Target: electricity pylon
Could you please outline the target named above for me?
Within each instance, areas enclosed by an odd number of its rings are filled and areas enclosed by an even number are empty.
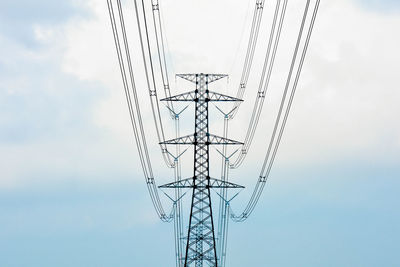
[[[196,90],[163,99],[160,101],[191,101],[195,102],[195,130],[194,134],[162,142],[162,144],[173,145],[194,145],[194,168],[193,177],[192,177],[163,185],[159,188],[192,188],[192,198],[186,246],[185,256],[181,261],[185,267],[193,266],[198,267],[202,267],[203,265],[217,267],[218,265],[218,259],[216,245],[210,188],[243,188],[242,186],[218,179],[211,178],[209,174],[209,145],[240,145],[242,143],[229,139],[210,134],[209,127],[208,104],[212,101],[242,101],[239,99],[207,90],[209,84],[228,76],[223,74],[201,74],[178,74],[177,76],[196,84]]]

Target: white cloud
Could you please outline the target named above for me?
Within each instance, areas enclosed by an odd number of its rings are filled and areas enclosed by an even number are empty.
[[[396,66],[400,59],[400,54],[396,49],[400,44],[400,38],[395,33],[400,25],[400,16],[367,12],[347,0],[339,3],[322,5],[315,30],[299,90],[285,143],[290,144],[281,154],[290,154],[289,149],[297,151],[301,156],[301,151],[306,151],[307,147],[312,150],[310,161],[317,159],[323,153],[328,159],[345,157],[356,158],[377,158],[391,160],[400,153],[400,148],[395,141],[400,135],[400,125],[396,122],[396,114],[400,114],[400,107],[395,99],[400,99],[400,93],[397,87],[398,72]]]
[[[399,16],[380,13],[373,13],[362,9],[352,1],[337,1],[333,4],[322,2],[317,22],[292,113],[279,157],[283,160],[304,160],[311,162],[324,156],[325,160],[339,159],[342,155],[355,156],[365,156],[365,153],[375,154],[384,146],[398,152],[397,140],[399,135],[399,127],[393,123],[395,114],[399,112],[395,99],[399,99],[399,92],[394,86],[396,82],[396,66],[400,53],[396,53],[400,40],[395,34],[400,22]],[[246,3],[228,1],[222,2],[204,1],[190,5],[182,1],[166,1],[162,3],[169,47],[176,72],[206,71],[215,72],[226,72],[231,66],[240,36],[236,29],[241,29],[245,18],[244,11],[248,8]],[[127,131],[126,110],[120,108],[123,96],[117,89],[122,86],[119,77],[106,7],[103,1],[92,1],[91,4],[96,16],[89,20],[77,22],[67,29],[68,48],[64,68],[81,78],[100,82],[113,89],[111,95],[99,107],[96,119],[100,124],[113,128],[115,132]],[[134,37],[135,29],[132,6],[128,6],[127,25],[130,30],[137,70],[141,67],[137,62],[140,58],[138,46]],[[254,70],[256,74],[261,65],[263,56],[262,46],[266,41],[266,33],[260,36],[260,49],[256,57]],[[264,146],[253,145],[254,159],[262,155]],[[254,96],[248,92],[244,110],[250,110]],[[295,6],[289,4],[289,23],[293,23],[295,16],[294,12]],[[243,113],[233,125],[242,125],[249,117]],[[265,126],[260,132],[255,143],[265,139],[263,132]],[[257,75],[253,75],[251,83],[255,89],[257,83]],[[238,78],[232,77],[230,82],[233,91]],[[270,19],[270,10],[267,2],[267,7],[264,19]],[[285,48],[291,48],[288,42],[293,39],[282,39],[288,43],[281,44]],[[251,19],[252,8],[250,8],[246,23]],[[142,98],[147,101],[146,93],[143,93]],[[235,74],[239,73],[240,68],[236,67]],[[247,36],[244,35],[243,50]]]
[[[392,161],[400,152],[400,128],[395,115],[400,113],[398,102],[400,95],[397,84],[400,39],[397,33],[400,23],[400,16],[396,14],[375,13],[361,8],[354,2],[342,0],[334,3],[323,1],[320,10],[291,115],[277,160],[285,164],[335,161],[341,158],[387,158]],[[118,168],[131,171],[131,162],[138,162],[121,82],[108,14],[106,2],[101,0],[94,0],[81,4],[81,8],[91,10],[91,17],[73,17],[61,25],[45,26],[38,24],[34,28],[36,38],[48,48],[51,53],[33,53],[39,57],[49,57],[60,64],[60,69],[85,84],[91,84],[98,88],[106,88],[101,93],[87,90],[95,95],[93,104],[88,106],[93,130],[105,131],[81,153],[82,146],[69,153],[58,164],[56,159],[50,164],[66,171],[71,165],[71,158],[79,155],[72,162],[83,173],[97,172],[89,169],[97,165],[108,169]],[[241,39],[240,31],[245,21],[248,26],[253,12],[251,6],[246,17],[245,11],[249,4],[242,1],[203,1],[190,4],[182,0],[167,0],[162,2],[170,55],[173,60],[174,72],[227,72],[231,69],[238,43],[242,40],[240,52],[230,82],[228,91],[225,84],[219,83],[225,93],[234,94],[246,41],[247,34]],[[15,159],[9,158],[6,169],[15,177],[22,176],[18,167],[21,160],[17,155],[24,154],[35,159],[26,166],[26,174],[38,167],[43,170],[44,162],[40,163],[40,158],[49,159],[46,150],[51,151],[56,144],[41,144],[36,146],[12,149]],[[142,93],[144,115],[150,112],[138,46],[132,7],[129,2],[126,17],[139,89]],[[256,164],[263,156],[270,124],[262,122],[249,156],[250,165]],[[253,99],[253,89],[246,93],[246,102],[231,129],[240,128],[246,124]],[[257,87],[257,75],[263,59],[263,47],[266,42],[267,32],[265,27],[260,36],[260,49],[256,54],[254,74],[250,83],[253,88]],[[146,128],[150,130],[148,138],[154,154],[158,151],[151,119],[146,119]],[[268,98],[265,110],[265,117],[271,119],[271,110]],[[232,137],[238,139],[244,138],[244,132],[235,131]],[[180,91],[189,90],[188,84],[179,82]],[[282,44],[281,55],[293,46]],[[273,91],[279,89],[278,80],[273,82]],[[117,159],[106,162],[112,155],[119,155]],[[62,149],[71,150],[68,143]],[[264,17],[272,10],[267,7]],[[158,165],[158,172],[166,173]],[[278,93],[274,93],[270,96],[275,99]],[[111,156],[99,156],[108,152]],[[39,157],[34,154],[35,150],[39,151]],[[220,130],[214,122],[215,131]],[[292,15],[296,8],[291,7]],[[172,137],[172,130],[167,134]],[[161,162],[157,155],[156,162]]]

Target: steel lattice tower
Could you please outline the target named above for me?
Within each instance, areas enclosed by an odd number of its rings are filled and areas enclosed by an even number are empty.
[[[218,266],[218,259],[216,245],[210,188],[241,188],[241,186],[231,183],[216,179],[210,178],[209,171],[209,145],[243,144],[239,142],[214,135],[209,133],[209,126],[208,105],[210,101],[241,101],[239,99],[209,91],[207,86],[211,83],[227,76],[222,74],[204,74],[178,74],[177,76],[196,84],[196,90],[167,98],[161,100],[164,101],[195,101],[195,130],[194,134],[163,142],[165,144],[190,144],[194,145],[194,168],[193,177],[164,185],[159,186],[163,188],[192,188],[192,198],[185,257],[182,261],[185,267],[189,266],[202,267],[205,263],[209,266]]]
[[[237,98],[209,91],[209,84],[226,77],[226,74],[176,74],[181,78],[195,84],[195,90],[173,96],[171,94],[164,41],[163,20],[160,11],[159,0],[143,1],[134,1],[134,7],[138,37],[134,39],[140,43],[140,50],[136,47],[138,43],[131,47],[127,32],[123,11],[121,0],[107,0],[107,3],[124,91],[128,106],[130,119],[140,160],[150,197],[158,217],[165,223],[174,220],[176,267],[224,267],[226,263],[227,234],[229,218],[236,222],[245,221],[253,211],[257,204],[263,191],[276,157],[293,101],[320,3],[320,0],[306,1],[301,21],[291,59],[286,79],[282,85],[283,92],[271,132],[261,169],[252,194],[243,211],[235,215],[230,208],[230,203],[238,194],[229,195],[227,189],[244,187],[228,182],[229,170],[238,168],[244,161],[255,136],[262,113],[266,95],[271,85],[270,78],[276,76],[274,66],[281,37],[289,9],[299,9],[297,5],[293,8],[287,8],[289,0],[277,1],[273,12],[269,12],[274,18],[267,24],[269,39],[265,46],[265,56],[255,100],[244,143],[238,142],[227,138],[230,121],[237,115],[240,106],[239,102],[235,103],[227,114],[217,106],[215,107],[224,115],[223,138],[209,132],[209,102],[214,101],[241,101],[252,77],[255,53],[258,49],[257,41],[260,31],[263,27],[262,17],[265,9],[265,0],[256,0],[245,57],[237,90]],[[174,198],[162,191],[173,202],[171,213],[166,213],[156,184],[140,105],[142,105],[135,80],[133,59],[136,52],[141,53],[140,66],[144,71],[154,124],[163,159],[168,168],[174,168],[174,181],[158,187],[174,189]],[[172,101],[195,101],[195,117],[194,132],[185,136],[180,136],[180,115],[188,106],[177,112]],[[166,107],[175,124],[175,139],[166,140],[157,91],[159,81],[163,87],[167,103]],[[193,176],[186,179],[181,178],[182,163],[179,158],[187,151],[180,152],[180,145],[194,145],[193,166]],[[220,179],[210,178],[210,145],[222,145],[222,152],[216,149],[222,157]],[[182,200],[188,191],[192,193],[190,211],[184,214],[188,216],[187,237],[183,232],[183,204],[188,204]],[[241,145],[240,149],[227,156],[227,145]],[[219,211],[213,203],[214,196],[219,202]],[[152,19],[145,13],[152,7]],[[170,152],[169,145],[174,147],[176,155]],[[239,151],[238,155],[231,163],[230,158]],[[214,222],[215,214],[218,215],[216,222]],[[158,60],[153,58],[157,52]],[[115,10],[113,2],[117,2]],[[213,208],[217,211],[213,216]],[[153,26],[154,32],[149,31]],[[213,190],[216,194],[210,195]]]

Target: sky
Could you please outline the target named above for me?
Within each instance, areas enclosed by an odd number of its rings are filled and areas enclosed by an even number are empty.
[[[174,266],[173,225],[160,222],[151,204],[140,167],[123,92],[107,9],[106,0],[75,1],[23,0],[13,1],[2,0],[0,7],[0,267],[26,267]],[[400,1],[338,0],[322,1],[292,111],[272,173],[258,205],[251,217],[243,223],[231,223],[229,229],[227,266],[347,266],[351,267],[400,266],[398,254],[400,237],[400,159],[400,141],[398,73],[400,38]],[[230,73],[229,82],[219,82],[220,92],[235,95],[254,1],[201,1],[165,0],[161,2],[168,44],[167,57],[171,73],[196,72]],[[280,88],[279,79],[286,71],[285,59],[291,51],[298,7],[305,1],[290,2],[287,35],[279,51],[282,61],[278,66],[270,101],[264,110],[265,121],[261,122],[248,158],[241,170],[231,172],[236,182],[243,184],[247,187],[232,205],[235,211],[240,211],[250,194],[264,156],[270,117],[274,110],[274,101]],[[231,129],[238,129],[248,121],[253,99],[251,88],[256,88],[266,42],[267,27],[262,29],[253,72],[243,106]],[[153,125],[150,120],[145,124],[159,184],[172,180],[172,173],[163,167],[156,143]],[[139,54],[132,13],[132,1],[125,1],[128,30],[137,59]],[[140,61],[134,61],[138,88],[145,88]],[[184,116],[183,132],[191,131],[192,110],[188,109]],[[175,92],[187,91],[189,84],[171,79]],[[244,132],[232,130],[233,139],[244,139]],[[217,119],[210,126],[217,134],[221,127]],[[267,4],[264,18],[267,24],[272,5]],[[191,164],[183,169],[189,178]],[[148,105],[143,104],[144,115],[150,111]],[[148,102],[144,89],[139,97]]]

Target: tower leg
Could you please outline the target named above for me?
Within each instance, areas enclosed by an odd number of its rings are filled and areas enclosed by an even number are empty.
[[[207,266],[217,267],[217,261],[216,246],[214,230],[213,216],[211,204],[209,168],[209,146],[210,142],[209,138],[208,119],[208,75],[200,74],[196,74],[196,104],[195,109],[194,162],[193,191],[186,250],[185,267],[193,266],[198,267],[203,267],[203,263],[207,263]]]

